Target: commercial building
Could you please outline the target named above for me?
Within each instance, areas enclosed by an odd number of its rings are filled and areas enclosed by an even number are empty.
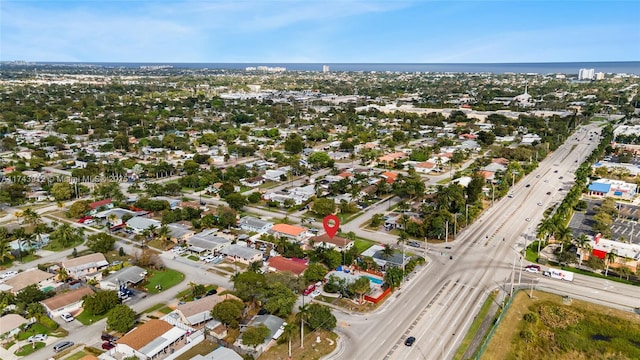
[[[595,69],[580,69],[578,75],[578,80],[593,80],[595,76]]]

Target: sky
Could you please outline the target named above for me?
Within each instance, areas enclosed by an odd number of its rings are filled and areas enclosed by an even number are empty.
[[[0,5],[0,61],[23,60],[29,61],[195,63],[473,63],[542,62],[640,61],[640,0],[561,0],[541,1],[507,0],[498,1],[416,0],[212,0],[205,1],[125,0],[1,0]]]

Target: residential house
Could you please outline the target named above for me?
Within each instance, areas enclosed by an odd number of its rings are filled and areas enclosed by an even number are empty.
[[[425,162],[420,162],[414,165],[414,168],[417,173],[427,174],[437,170],[436,163],[429,161],[423,161]]]
[[[243,230],[251,232],[262,233],[267,232],[273,225],[273,223],[255,218],[256,217],[246,216],[241,218],[239,222],[239,227]]]
[[[320,247],[327,249],[334,249],[340,252],[347,251],[353,247],[355,243],[354,241],[349,239],[338,236],[334,236],[332,239],[329,235],[325,233],[321,235],[315,236],[309,239],[309,242],[312,243],[315,248]]]
[[[262,177],[266,180],[277,182],[280,182],[282,176],[286,177],[287,175],[287,171],[278,169],[276,170],[266,170]]]
[[[157,229],[162,225],[160,221],[143,217],[135,217],[127,220],[126,225],[132,232],[139,235],[143,233],[147,229],[153,227]]]
[[[234,345],[242,349],[250,351],[254,350],[259,353],[265,352],[274,344],[284,331],[284,327],[288,324],[282,319],[273,315],[255,315],[250,321],[246,327],[256,327],[264,324],[269,330],[269,334],[263,343],[258,345],[255,348],[242,344],[242,333],[234,343]]]
[[[250,187],[252,188],[261,186],[264,182],[264,180],[261,176],[257,176],[257,177],[242,179],[240,181],[241,184],[245,186]]]
[[[60,266],[64,268],[69,276],[76,279],[84,279],[93,278],[100,279],[102,274],[100,272],[110,264],[102,253],[95,253],[63,261]]]
[[[8,279],[4,279],[4,285],[8,286],[13,294],[16,294],[28,286],[36,284],[40,290],[53,289],[55,285],[55,275],[35,268],[33,268],[22,272],[20,272],[16,275]]]
[[[262,261],[263,257],[263,253],[260,251],[246,246],[235,244],[231,244],[221,249],[221,253],[226,256],[229,260],[236,261],[241,262],[239,263],[249,264],[256,261]]]
[[[379,157],[377,160],[379,164],[384,165],[392,165],[396,163],[398,161],[407,158],[409,155],[403,152],[396,152],[388,154]]]
[[[208,251],[215,253],[220,252],[221,249],[230,244],[232,241],[223,237],[216,236],[217,232],[217,229],[209,229],[201,232],[191,237],[187,240],[187,244],[190,251],[197,253],[202,253]]]
[[[212,319],[211,311],[216,304],[228,299],[241,300],[232,294],[219,295],[215,294],[178,305],[175,310],[164,316],[162,319],[171,324],[176,326],[185,325],[196,328]]]
[[[3,324],[0,328],[0,337],[4,338],[8,338],[12,337],[16,335],[20,332],[24,325],[30,324],[34,322],[26,319],[20,315],[16,314],[8,314],[0,317],[0,324]]]
[[[279,256],[274,256],[269,259],[267,263],[268,270],[274,272],[290,272],[298,276],[302,275],[308,266],[308,261],[303,259],[286,258]]]
[[[400,267],[407,263],[410,259],[410,257],[405,255],[403,259],[402,253],[399,251],[395,251],[391,256],[387,257],[384,253],[384,247],[379,245],[373,245],[361,253],[361,257],[372,257],[375,262],[383,269],[385,269],[387,265],[396,266]]]
[[[115,342],[116,347],[114,352],[121,354],[120,358],[135,356],[141,359],[151,359],[158,358],[176,348],[184,340],[187,335],[187,331],[178,327],[173,326],[164,320],[152,319],[129,332]]]
[[[155,196],[157,197],[152,197],[151,200],[162,201],[167,201],[169,204],[171,210],[177,209],[180,206],[181,200],[163,196]]]
[[[274,236],[279,237],[284,237],[292,241],[299,242],[303,241],[307,233],[307,228],[293,225],[285,224],[276,224],[271,227],[270,231]]]
[[[137,266],[127,266],[129,267],[124,267],[119,270],[115,272],[110,274],[102,279],[99,284],[101,289],[110,290],[118,290],[122,286],[129,287],[127,286],[136,285],[142,282],[145,278],[147,274],[146,270]]]
[[[148,213],[145,211],[133,211],[126,209],[118,208],[114,208],[103,211],[101,211],[93,215],[94,218],[104,219],[109,222],[112,229],[122,226],[124,224],[122,219],[126,214],[132,218],[138,216],[146,215]]]
[[[113,208],[112,200],[110,199],[104,199],[99,201],[93,202],[89,204],[90,210],[87,215],[94,215],[98,213],[99,212]]]
[[[387,171],[388,172],[383,172],[380,176],[389,184],[393,184],[397,178],[398,177],[398,173]]]
[[[183,224],[176,223],[172,223],[167,225],[170,231],[170,240],[176,243],[181,243],[185,242],[194,235],[194,231],[188,226]]]
[[[94,291],[88,287],[81,287],[74,290],[58,294],[55,296],[40,302],[45,308],[49,317],[54,318],[65,312],[72,313],[82,308],[84,296],[94,294]]]

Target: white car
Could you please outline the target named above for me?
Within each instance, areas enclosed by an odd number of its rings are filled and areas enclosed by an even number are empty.
[[[310,294],[311,299],[312,298],[314,298],[320,295],[322,293],[318,290],[316,290],[314,291]]]
[[[0,275],[0,279],[7,279],[16,276],[18,273],[18,271],[12,270],[13,271],[8,271]]]
[[[74,318],[70,313],[64,313],[60,315],[62,319],[66,322],[71,322],[75,319]]]
[[[26,340],[31,343],[34,342],[40,342],[45,341],[48,337],[48,335],[46,334],[36,334],[38,335],[31,336]]]
[[[540,202],[537,203],[538,206],[542,206],[542,203]]]

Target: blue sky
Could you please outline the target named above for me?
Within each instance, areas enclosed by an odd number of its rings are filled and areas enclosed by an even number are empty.
[[[95,62],[248,62],[270,63],[285,62],[334,63],[338,62],[397,63],[538,62],[597,61],[640,61],[640,0],[575,1],[530,1],[510,0],[494,1],[312,0],[233,0],[185,1],[142,0],[132,1],[87,0],[83,1],[1,0],[0,5],[0,60]]]

